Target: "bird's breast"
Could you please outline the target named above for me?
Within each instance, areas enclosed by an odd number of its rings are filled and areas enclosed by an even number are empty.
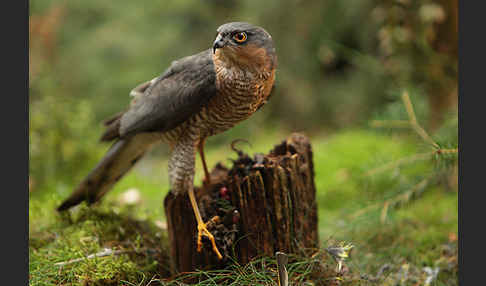
[[[202,138],[210,136],[226,131],[249,117],[265,103],[271,91],[274,81],[275,76],[274,71],[260,74],[254,74],[243,71],[217,71],[216,83],[217,87],[217,92],[205,106],[196,114],[177,128],[163,134],[164,140],[168,142],[177,142],[182,135],[187,136],[191,136],[196,141]]]
[[[250,116],[260,107],[265,104],[272,87],[274,79],[274,73],[270,72],[266,74],[254,74],[243,71],[217,71],[216,83],[217,87],[217,94],[203,110],[201,118],[208,136],[222,132],[232,127],[241,121],[246,119]]]

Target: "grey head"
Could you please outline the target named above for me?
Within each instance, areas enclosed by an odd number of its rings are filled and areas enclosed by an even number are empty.
[[[266,30],[261,27],[244,22],[232,22],[221,25],[217,30],[217,35],[213,45],[213,55],[219,50],[222,50],[225,55],[232,58],[237,57],[246,57],[257,54],[259,49],[260,50],[264,49],[266,58],[271,59],[272,65],[276,65],[276,53],[272,37]]]

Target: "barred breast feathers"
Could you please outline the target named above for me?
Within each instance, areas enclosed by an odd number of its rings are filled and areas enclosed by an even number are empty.
[[[266,98],[270,92],[274,81],[276,62],[276,58],[274,54],[269,55],[266,49],[252,45],[247,45],[243,50],[236,47],[229,47],[224,52],[217,49],[213,56],[214,67],[216,72],[216,83],[218,92],[227,96],[231,104],[259,101]]]
[[[223,132],[249,117],[258,109],[265,104],[273,86],[275,75],[276,59],[274,55],[268,56],[266,48],[247,47],[243,50],[227,50],[223,53],[220,49],[216,50],[213,56],[214,67],[216,74],[217,95],[212,98],[200,111],[178,127],[165,133],[163,136],[166,142],[173,145],[181,138],[182,134],[190,134],[195,137],[205,137],[217,134]],[[237,58],[234,53],[239,53]]]

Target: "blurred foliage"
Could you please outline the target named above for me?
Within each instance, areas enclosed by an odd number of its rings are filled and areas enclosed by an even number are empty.
[[[232,21],[247,21],[264,27],[274,38],[279,60],[275,94],[263,110],[244,123],[244,128],[232,130],[231,137],[247,137],[260,128],[274,128],[319,133],[345,128],[363,126],[370,118],[378,116],[396,116],[389,104],[397,101],[397,95],[405,88],[418,96],[413,102],[422,106],[424,117],[436,116],[434,109],[454,100],[457,82],[457,57],[454,53],[454,41],[439,41],[446,36],[455,32],[447,24],[454,19],[449,6],[455,0],[381,0],[321,1],[287,0],[251,1],[221,0],[146,1],[142,3],[125,0],[115,2],[93,1],[31,0],[30,5],[30,69],[29,73],[30,107],[30,175],[35,184],[40,185],[50,176],[70,183],[80,178],[74,170],[84,173],[99,157],[104,148],[96,146],[103,119],[125,108],[129,101],[128,93],[135,86],[162,73],[172,61],[211,47],[217,26]],[[428,98],[440,98],[431,102]],[[224,139],[228,133],[218,136]]]
[[[99,158],[104,150],[95,139],[99,133],[98,129],[92,127],[98,124],[93,120],[94,116],[90,104],[86,101],[73,102],[70,98],[56,98],[52,96],[45,96],[30,106],[30,129],[29,154],[30,158],[29,167],[29,175],[36,179],[36,184],[42,185],[47,178],[56,178],[72,184],[80,180],[79,168],[91,168],[96,162],[96,158]]]
[[[274,39],[279,59],[274,95],[264,109],[227,132],[209,139],[206,155],[210,165],[235,156],[228,146],[234,138],[249,138],[252,144],[246,153],[265,152],[292,131],[305,132],[313,143],[321,243],[326,247],[331,237],[352,242],[355,248],[347,265],[359,285],[419,285],[425,278],[422,266],[441,267],[436,285],[457,285],[457,154],[437,151],[458,149],[457,72],[457,0],[273,0],[263,1],[209,0],[129,1],[31,0],[30,4],[29,107],[29,174],[32,194],[40,194],[29,201],[29,239],[31,285],[49,285],[82,281],[119,284],[126,279],[128,285],[145,285],[167,262],[139,253],[97,259],[61,269],[53,268],[53,263],[87,255],[107,247],[130,249],[138,242],[153,248],[151,238],[161,239],[158,224],[164,216],[161,203],[168,189],[166,157],[149,156],[132,172],[121,180],[99,208],[88,210],[84,205],[74,212],[78,219],[61,218],[53,210],[97,162],[110,146],[97,143],[102,131],[102,120],[125,108],[130,100],[128,93],[133,87],[162,73],[172,61],[208,48],[213,42],[217,27],[225,22],[246,21],[264,27]],[[408,92],[418,124],[425,129],[438,147],[432,146],[411,128],[402,97],[404,91]],[[134,186],[142,193],[141,205],[127,211],[113,199]],[[237,268],[233,275],[243,281],[257,277],[270,281],[276,277],[265,269]],[[299,264],[306,270],[313,265],[303,262],[288,268],[292,279],[302,277]],[[211,284],[220,273],[196,272],[197,277],[206,277]],[[405,267],[410,273],[407,283],[402,281]],[[144,222],[133,227],[130,216]],[[201,180],[202,172],[196,172],[196,182]],[[196,170],[202,170],[198,159]]]
[[[422,89],[422,99],[426,99],[429,109],[427,126],[434,130],[440,126],[445,117],[445,113],[452,109],[457,108],[458,40],[458,29],[457,18],[458,0],[428,0],[424,1],[404,0],[389,0],[385,1],[376,1],[376,5],[371,12],[372,20],[378,24],[378,56],[383,65],[386,74],[394,80],[395,88],[403,88],[407,86]]]

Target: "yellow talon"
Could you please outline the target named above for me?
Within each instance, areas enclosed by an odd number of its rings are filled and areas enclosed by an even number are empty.
[[[199,253],[202,249],[202,236],[205,236],[209,238],[211,242],[214,251],[220,260],[223,258],[218,249],[216,245],[214,237],[207,229],[207,225],[209,225],[218,221],[219,221],[219,217],[215,216],[207,223],[202,223],[198,224],[198,231],[197,246],[197,250]]]
[[[212,244],[213,250],[221,261],[222,257],[223,258],[216,245],[214,237],[207,229],[207,225],[210,225],[218,222],[220,217],[214,216],[208,223],[204,223],[201,216],[195,197],[193,188],[191,185],[188,191],[189,198],[195,215],[197,223],[198,230],[197,247],[197,251],[200,252],[202,248],[202,236],[205,236],[209,238]]]

